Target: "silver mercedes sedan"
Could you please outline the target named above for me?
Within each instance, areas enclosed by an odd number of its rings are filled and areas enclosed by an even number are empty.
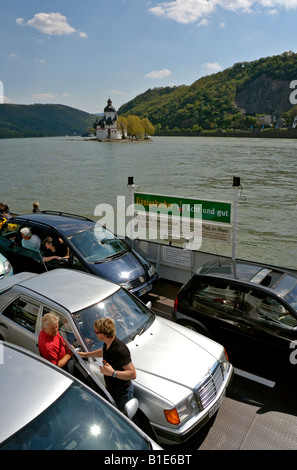
[[[34,354],[19,347],[5,342],[0,342],[0,391],[1,395],[0,406],[0,450],[134,450],[144,450],[161,449],[154,442],[113,406],[84,384],[56,366]]]
[[[60,269],[36,275],[32,273],[21,273],[2,280],[0,286],[0,339],[15,343],[38,354],[38,335],[41,329],[42,316],[52,310],[60,317],[60,332],[74,348],[84,351],[91,351],[103,347],[94,332],[94,320],[103,317],[112,317],[115,321],[118,337],[129,347],[137,375],[134,383],[135,395],[139,402],[138,419],[141,428],[160,444],[171,444],[183,442],[190,437],[215,414],[221,404],[233,373],[233,367],[229,362],[224,348],[219,344],[195,332],[157,316],[139,299],[120,286],[95,276],[77,271]],[[99,369],[102,359],[88,358],[83,361],[86,369],[99,378],[104,384],[104,378]]]

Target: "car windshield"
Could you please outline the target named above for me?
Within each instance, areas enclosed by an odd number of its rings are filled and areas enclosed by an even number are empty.
[[[104,261],[121,255],[130,249],[128,245],[124,241],[119,239],[109,231],[99,224],[96,224],[92,229],[77,233],[69,237],[71,242],[84,258],[86,261],[94,263],[99,263]]]
[[[124,289],[122,288],[109,297],[97,303],[74,314],[73,315],[74,320],[88,350],[91,351],[102,347],[103,343],[98,340],[94,327],[94,323],[96,319],[109,317],[114,319],[116,328],[116,336],[126,344],[132,341],[136,335],[142,334],[154,321],[154,314],[139,300]]]
[[[110,406],[90,391],[79,384],[72,384],[61,397],[36,418],[7,440],[0,445],[0,449],[11,450],[148,450],[150,446],[149,442],[130,425],[129,421],[125,420]]]

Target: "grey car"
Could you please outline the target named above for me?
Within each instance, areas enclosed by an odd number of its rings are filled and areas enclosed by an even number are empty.
[[[139,403],[137,416],[143,430],[160,443],[174,443],[183,442],[195,433],[217,410],[221,404],[233,372],[233,367],[228,361],[224,348],[219,344],[205,337],[172,322],[158,317],[137,297],[118,285],[92,275],[71,270],[58,269],[38,275],[31,273],[20,273],[2,281],[0,293],[0,335],[2,339],[17,344],[34,352],[38,352],[37,340],[41,325],[42,316],[52,310],[60,316],[60,333],[77,349],[91,351],[102,346],[94,332],[94,320],[100,317],[114,317],[117,330],[117,336],[128,345],[137,373],[135,383],[135,395]],[[102,360],[89,358],[84,363],[86,368],[104,383],[104,378],[98,369]]]
[[[114,407],[88,387],[65,372],[43,359],[23,349],[11,344],[0,342],[1,361],[0,368],[0,389],[1,393],[0,410],[1,419],[0,424],[0,450],[142,450],[161,449],[155,443]]]

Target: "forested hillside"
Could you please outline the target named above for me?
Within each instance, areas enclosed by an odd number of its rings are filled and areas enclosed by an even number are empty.
[[[147,117],[154,125],[157,131],[164,128],[175,129],[213,129],[248,128],[257,123],[256,117],[260,115],[273,115],[277,117],[290,110],[293,105],[290,101],[292,90],[289,85],[293,80],[297,80],[297,54],[288,51],[281,55],[259,59],[252,62],[240,62],[221,72],[203,77],[189,86],[184,85],[180,86],[150,89],[119,108],[118,115],[134,114],[142,118]]]
[[[41,104],[27,105],[0,104],[0,138],[48,136],[57,136],[78,134],[79,135],[86,132],[87,128],[93,126],[94,116],[76,109],[62,105]]]

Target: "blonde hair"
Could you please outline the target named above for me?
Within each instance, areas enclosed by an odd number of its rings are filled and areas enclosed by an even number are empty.
[[[112,318],[103,318],[96,320],[94,324],[95,328],[98,332],[106,335],[106,337],[111,338],[116,336],[116,329],[114,321]]]

